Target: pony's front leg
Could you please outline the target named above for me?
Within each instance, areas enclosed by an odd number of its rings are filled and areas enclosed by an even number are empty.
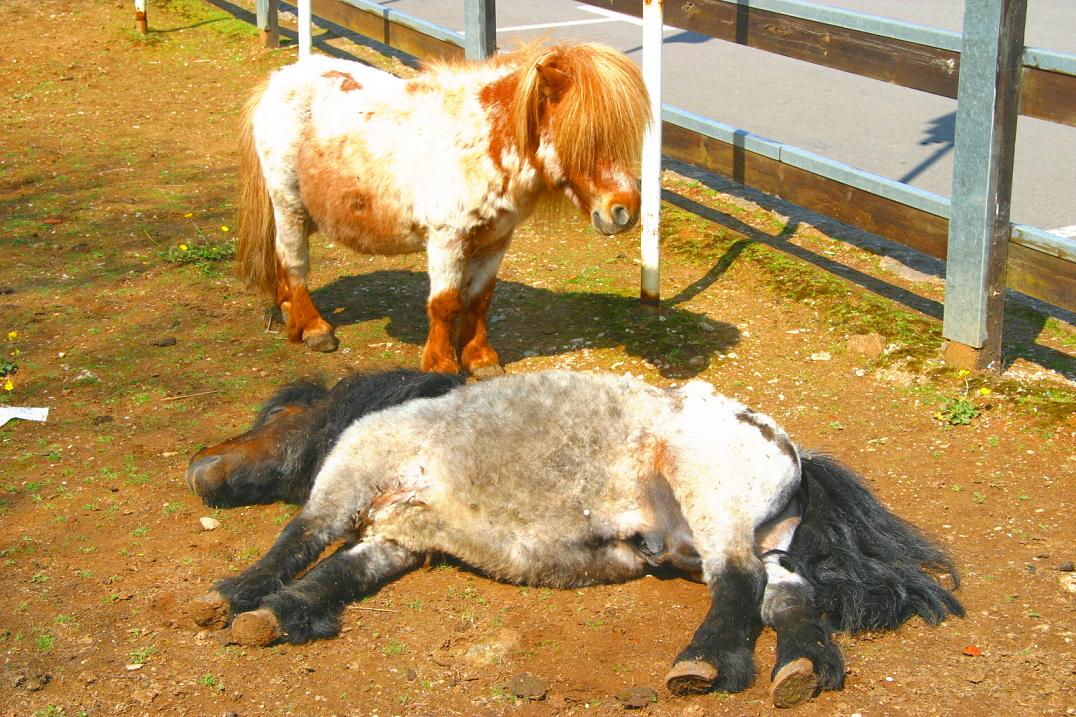
[[[427,245],[430,292],[427,305],[429,324],[427,340],[423,350],[421,365],[423,371],[458,373],[459,369],[453,338],[456,319],[462,307],[462,290],[465,262],[459,242],[447,237],[433,236]]]
[[[705,572],[712,602],[707,615],[688,646],[680,654],[666,678],[666,685],[671,692],[678,695],[701,694],[715,689],[732,692],[741,691],[751,683],[755,675],[753,656],[754,646],[762,626],[760,609],[765,583],[765,573],[761,562],[752,555],[730,558],[719,566],[708,565]]]
[[[306,283],[309,265],[309,246],[310,220],[303,209],[283,210],[273,207],[277,230],[275,241],[277,260],[277,275],[276,302],[285,319],[287,337],[292,341],[304,343],[307,347],[320,352],[330,352],[336,349],[339,343],[334,334],[334,327],[323,318],[313,301]]]
[[[258,609],[238,615],[232,625],[231,638],[240,644],[260,646],[283,640],[293,643],[302,643],[314,639],[333,637],[339,632],[339,615],[347,604],[371,592],[419,564],[423,557],[394,543],[375,538],[339,548],[332,556],[317,565],[299,580],[265,597]]]
[[[225,627],[234,616],[257,607],[265,596],[276,591],[314,561],[322,551],[339,533],[304,510],[288,524],[270,550],[254,564],[237,576],[219,581],[211,592],[193,601],[189,608],[190,617],[198,626],[217,629]]]
[[[461,362],[465,370],[477,378],[486,378],[503,374],[498,355],[488,342],[487,317],[496,283],[496,276],[508,243],[508,239],[495,251],[471,258],[467,266],[467,278],[464,290],[462,311],[457,341],[461,349]]]

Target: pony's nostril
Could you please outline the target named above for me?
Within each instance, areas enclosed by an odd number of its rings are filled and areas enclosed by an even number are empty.
[[[594,210],[592,213],[592,221],[595,226],[600,226],[602,219],[599,210]]]
[[[622,227],[626,226],[630,223],[631,219],[630,213],[628,211],[625,207],[618,205],[613,208],[613,216],[617,225]]]

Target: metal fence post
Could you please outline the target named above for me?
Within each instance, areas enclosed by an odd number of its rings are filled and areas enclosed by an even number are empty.
[[[256,0],[256,22],[264,48],[278,48],[279,41],[278,0]]]
[[[480,60],[492,56],[496,51],[496,37],[495,0],[465,0],[465,26],[464,41],[465,57],[470,60]]]
[[[965,10],[959,80],[951,209],[948,238],[943,336],[951,341],[945,352],[948,361],[964,368],[1000,368],[1007,246],[1010,233],[1010,203],[1026,7],[1026,0],[967,0]]]
[[[297,7],[298,54],[300,60],[310,56],[312,45],[312,13],[311,0],[298,0]]]
[[[148,33],[148,21],[146,11],[146,0],[135,0],[135,27],[136,31],[142,34]]]
[[[661,153],[662,141],[661,122],[663,14],[663,0],[643,0],[643,39],[642,68],[644,80],[649,94],[653,121],[644,138],[641,172],[641,280],[640,299],[643,304],[656,307],[660,302],[659,264],[660,253]]]

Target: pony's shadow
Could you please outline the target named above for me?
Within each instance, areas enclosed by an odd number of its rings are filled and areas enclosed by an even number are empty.
[[[553,356],[585,349],[623,348],[630,355],[649,362],[666,378],[688,379],[707,369],[716,353],[725,353],[740,341],[738,328],[684,309],[664,306],[659,314],[642,309],[638,298],[586,291],[558,292],[501,279],[497,285],[489,317],[490,340],[505,365],[532,356]],[[315,291],[312,296],[327,318],[338,327],[388,318],[385,330],[396,341],[421,346],[425,342],[428,323],[424,305],[430,286],[425,272],[394,269],[343,277]]]

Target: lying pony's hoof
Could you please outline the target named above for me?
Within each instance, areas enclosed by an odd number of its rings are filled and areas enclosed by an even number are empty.
[[[253,611],[243,613],[237,616],[232,623],[231,630],[231,638],[233,642],[246,646],[266,646],[279,641],[286,636],[276,615],[270,610],[266,608],[260,608]]]
[[[708,693],[719,675],[716,667],[702,660],[681,660],[674,665],[665,678],[666,686],[673,695],[684,696]]]
[[[188,606],[187,612],[195,624],[202,628],[213,629],[221,629],[227,626],[230,615],[230,605],[227,599],[218,591],[213,591],[192,601]]]
[[[818,680],[815,674],[813,664],[808,658],[802,657],[785,664],[777,673],[770,688],[771,701],[776,708],[789,708],[800,704],[814,697],[818,691]]]

